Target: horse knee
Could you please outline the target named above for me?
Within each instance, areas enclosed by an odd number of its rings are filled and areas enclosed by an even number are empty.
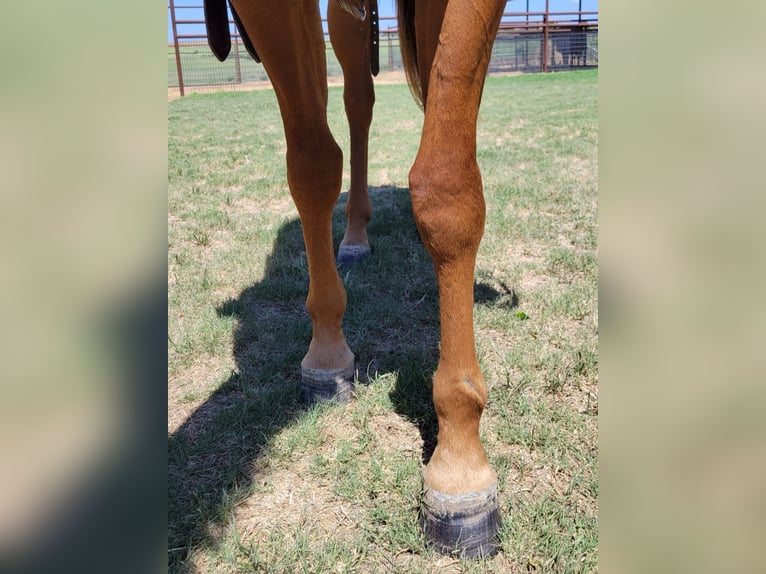
[[[372,121],[373,109],[375,101],[375,95],[373,83],[371,78],[366,77],[358,81],[348,81],[348,85],[344,89],[344,105],[347,117],[351,126],[352,130],[355,126],[360,127],[365,131],[365,135]]]
[[[483,233],[485,218],[485,208],[480,171],[475,160],[455,163],[450,161],[429,161],[419,157],[411,169],[409,178],[412,207],[418,229],[425,245],[432,257],[445,261],[461,259],[468,253],[476,253]]]
[[[342,151],[328,130],[326,135],[319,137],[312,137],[307,133],[295,138],[288,138],[287,163],[287,175],[289,187],[301,215],[309,210],[331,211],[338,197],[342,180]]]

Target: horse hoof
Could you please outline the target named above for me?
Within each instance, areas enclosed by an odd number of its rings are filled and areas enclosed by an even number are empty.
[[[497,495],[497,487],[495,483],[486,489],[466,494],[445,494],[427,488],[423,496],[421,522],[427,541],[439,552],[445,554],[454,554],[466,558],[481,558],[493,556],[499,551],[498,531],[501,525],[501,520]]]
[[[338,254],[336,260],[336,264],[338,268],[345,266],[351,266],[357,263],[369,255],[371,251],[369,246],[359,245],[341,245],[338,250]]]
[[[301,400],[306,404],[311,405],[320,401],[331,401],[345,403],[351,400],[354,388],[354,382],[355,368],[352,360],[350,367],[334,370],[321,370],[302,368]]]

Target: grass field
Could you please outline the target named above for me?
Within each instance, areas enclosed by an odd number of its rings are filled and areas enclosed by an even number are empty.
[[[360,383],[353,403],[305,408],[298,402],[299,365],[310,338],[310,322],[304,306],[308,282],[299,221],[285,184],[284,139],[273,91],[195,95],[169,102],[168,293],[169,572],[595,572],[597,568],[598,306],[597,287],[597,71],[487,79],[478,128],[478,157],[484,178],[488,218],[475,273],[475,324],[480,361],[490,393],[480,432],[497,474],[503,515],[502,552],[489,561],[465,562],[436,554],[424,546],[416,521],[423,463],[435,443],[435,417],[430,400],[431,379],[438,357],[438,302],[433,270],[413,223],[406,178],[417,148],[422,117],[405,85],[379,85],[370,145],[369,177],[374,214],[369,230],[374,254],[343,277],[349,297],[344,329],[357,361]],[[348,137],[340,87],[330,89],[329,122],[348,160]],[[343,235],[343,193],[335,213],[335,246]]]

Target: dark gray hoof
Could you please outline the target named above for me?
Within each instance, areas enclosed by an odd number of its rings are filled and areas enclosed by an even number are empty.
[[[335,370],[318,370],[302,368],[301,401],[309,405],[322,401],[333,401],[343,403],[349,402],[353,396],[355,368],[353,362],[347,368]]]
[[[338,268],[351,266],[357,263],[369,255],[371,251],[369,246],[347,245],[339,247],[336,262]]]
[[[484,490],[466,494],[445,494],[427,489],[423,496],[421,523],[427,541],[439,552],[445,554],[455,554],[464,558],[477,558],[490,557],[499,551],[498,531],[501,525],[496,483]]]

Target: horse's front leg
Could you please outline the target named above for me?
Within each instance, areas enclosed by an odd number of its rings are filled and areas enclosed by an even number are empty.
[[[441,552],[457,551],[466,556],[491,555],[497,548],[496,535],[500,522],[495,473],[489,464],[479,436],[480,418],[487,402],[487,390],[477,361],[473,328],[473,282],[475,261],[484,226],[485,210],[481,178],[476,159],[476,125],[480,100],[492,45],[505,2],[496,0],[467,1],[450,0],[443,13],[443,24],[438,26],[439,11],[435,9],[430,23],[428,7],[415,14],[416,31],[425,31],[426,36],[417,36],[418,46],[434,46],[433,61],[428,77],[421,77],[425,101],[425,119],[419,151],[410,173],[410,184],[413,210],[419,231],[434,264],[439,288],[441,343],[440,359],[433,383],[433,399],[438,421],[438,444],[424,472],[423,526],[427,537]],[[438,33],[438,41],[427,33]]]
[[[363,21],[341,8],[339,2],[331,1],[328,5],[328,21],[330,37],[334,51],[343,70],[344,82],[344,103],[350,130],[350,183],[346,208],[347,227],[338,251],[337,261],[339,265],[355,263],[371,252],[366,231],[371,215],[371,205],[368,193],[367,171],[368,167],[368,138],[375,98],[370,66],[370,9],[367,5],[367,18]]]
[[[325,47],[318,4],[314,2],[284,2],[280,0],[249,2],[234,0],[234,6],[260,57],[274,87],[283,121],[287,146],[287,176],[289,188],[300,215],[306,249],[309,274],[309,292],[306,305],[312,321],[312,337],[307,354],[302,361],[302,397],[309,403],[322,399],[348,400],[351,396],[354,372],[354,357],[347,345],[341,329],[341,323],[346,304],[346,294],[336,269],[332,239],[331,218],[340,190],[342,174],[342,154],[329,129],[327,122],[327,91]]]

